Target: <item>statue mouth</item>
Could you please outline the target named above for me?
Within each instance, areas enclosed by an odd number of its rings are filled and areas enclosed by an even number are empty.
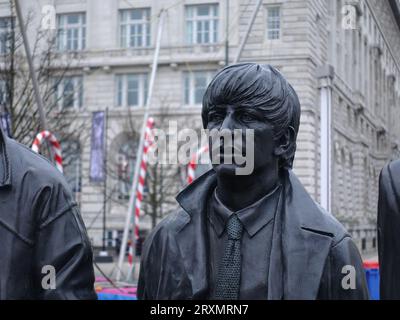
[[[212,154],[211,158],[213,164],[236,164],[238,165],[243,163],[243,159],[241,162],[240,160],[246,157],[246,153],[245,148],[240,149],[236,147],[233,145],[224,145],[220,144],[212,148]],[[219,160],[219,163],[215,163],[213,162],[218,162]]]

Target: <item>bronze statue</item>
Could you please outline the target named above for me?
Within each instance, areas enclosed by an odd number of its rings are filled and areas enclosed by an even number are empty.
[[[0,300],[63,299],[97,299],[94,287],[94,272],[92,262],[92,249],[79,210],[68,185],[61,173],[46,159],[6,136],[0,127]]]
[[[380,299],[400,299],[400,276],[399,272],[400,260],[400,181],[400,161],[394,161],[384,167],[380,175],[379,190],[378,217],[378,242],[380,277]]]
[[[315,203],[292,171],[300,119],[300,104],[296,93],[279,71],[268,65],[245,63],[226,67],[217,74],[208,86],[203,99],[202,120],[205,129],[230,130],[254,130],[254,170],[248,175],[236,175],[237,163],[225,161],[229,156],[225,152],[236,147],[222,143],[221,148],[215,148],[210,144],[210,155],[212,159],[220,157],[220,163],[213,163],[213,168],[193,182],[176,197],[181,209],[161,221],[146,240],[142,257],[138,289],[138,299],[368,299],[368,292],[360,255],[350,236],[339,222]],[[352,273],[352,283],[346,284],[347,270]],[[246,153],[245,144],[243,149],[235,152]]]

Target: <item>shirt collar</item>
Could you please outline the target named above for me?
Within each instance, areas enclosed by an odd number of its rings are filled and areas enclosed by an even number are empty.
[[[281,192],[281,185],[278,185],[275,189],[259,200],[249,206],[237,211],[232,211],[224,205],[218,197],[215,189],[211,200],[210,211],[208,215],[210,221],[218,235],[219,238],[225,229],[228,220],[232,214],[236,213],[248,234],[252,237],[262,228],[270,222],[274,218],[278,205]]]

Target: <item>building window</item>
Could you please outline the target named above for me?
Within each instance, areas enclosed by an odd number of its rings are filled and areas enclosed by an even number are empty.
[[[107,230],[107,247],[115,247],[116,245],[116,240],[115,233],[116,235],[116,230]]]
[[[150,9],[129,9],[120,11],[120,46],[124,48],[132,48],[149,47],[150,45],[151,24],[150,23]]]
[[[281,35],[281,7],[279,6],[268,6],[267,9],[267,39],[270,40],[275,40],[280,39]]]
[[[347,106],[347,122],[350,127],[351,127],[352,123],[352,116],[351,107],[349,106]]]
[[[55,88],[56,104],[62,109],[78,109],[82,107],[83,101],[83,80],[82,76],[67,76],[60,79],[55,79]]]
[[[364,238],[362,238],[361,249],[363,251],[365,251],[367,247],[366,244],[366,239]]]
[[[85,13],[70,13],[66,14],[61,14],[57,16],[57,47],[59,51],[76,51],[85,49],[86,43],[86,17]]]
[[[123,143],[120,147],[118,151],[117,158],[117,166],[118,188],[118,198],[128,200],[130,195],[131,186],[134,174],[136,159],[136,154],[138,146],[138,140],[131,140],[131,141]]]
[[[72,190],[75,194],[81,192],[81,154],[80,145],[78,141],[63,141],[62,145],[63,147],[63,172],[66,179]]]
[[[186,13],[185,17],[186,21],[186,40],[187,44],[203,44],[214,43],[218,42],[218,4],[203,4],[199,5],[190,5],[186,6]]]
[[[11,48],[14,41],[13,30],[14,29],[13,22],[13,18],[7,17],[4,17],[0,18],[0,54],[6,54],[11,52]]]
[[[6,80],[0,80],[0,106],[3,107],[8,107],[9,105],[10,100],[9,97],[9,88]]]
[[[361,133],[364,134],[364,120],[362,117],[360,120],[360,125]]]
[[[117,107],[131,107],[144,106],[147,98],[148,82],[147,74],[125,74],[116,76],[117,98]]]
[[[203,97],[204,94],[208,85],[212,79],[214,72],[210,71],[197,71],[193,72],[184,72],[184,105],[197,105],[202,103]]]

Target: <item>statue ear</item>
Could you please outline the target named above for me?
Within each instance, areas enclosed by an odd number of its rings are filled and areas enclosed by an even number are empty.
[[[275,155],[279,157],[286,154],[291,152],[290,148],[292,148],[295,141],[295,131],[293,127],[289,126],[284,134],[277,141],[275,151]]]

